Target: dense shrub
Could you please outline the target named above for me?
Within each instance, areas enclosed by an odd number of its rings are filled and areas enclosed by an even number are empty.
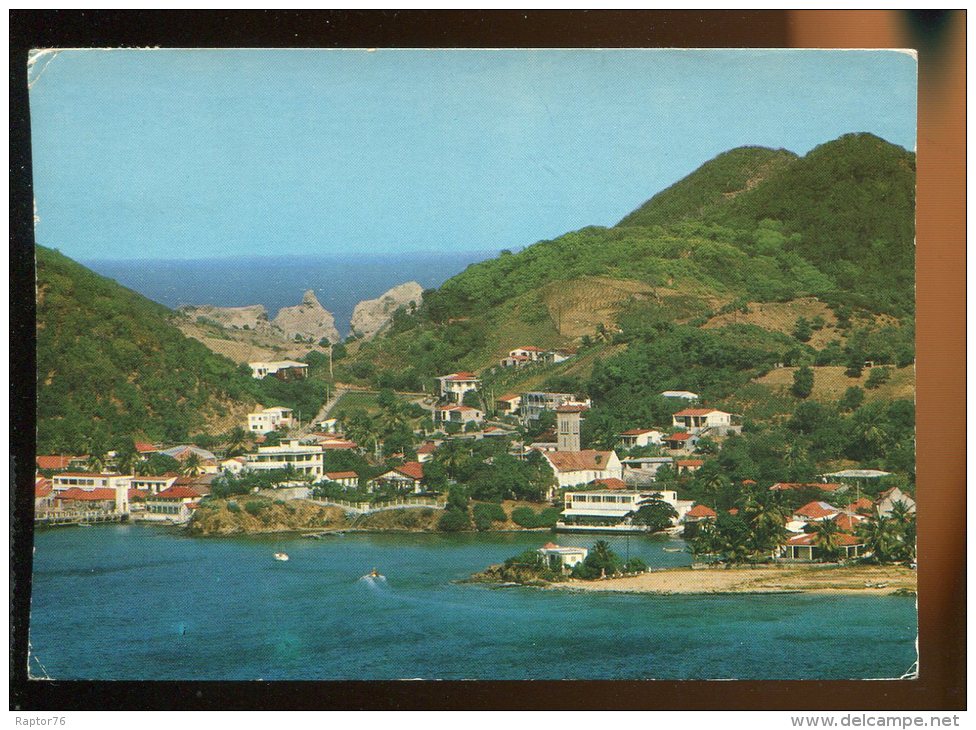
[[[490,529],[493,522],[504,522],[506,519],[506,515],[501,505],[494,503],[476,503],[473,508],[473,516],[475,527],[480,531],[485,531]]]
[[[471,525],[467,512],[457,509],[446,509],[438,522],[438,527],[441,531],[450,532],[464,531],[470,529]]]

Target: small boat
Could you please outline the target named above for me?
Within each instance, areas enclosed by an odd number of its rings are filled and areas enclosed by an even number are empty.
[[[278,561],[288,561],[289,557],[287,553],[281,552],[275,552],[274,555],[274,559]]]
[[[385,576],[379,574],[375,567],[364,577],[370,579],[385,579]]]
[[[682,548],[670,547],[669,547],[662,548],[664,552],[674,553],[677,552],[682,552],[683,550]]]

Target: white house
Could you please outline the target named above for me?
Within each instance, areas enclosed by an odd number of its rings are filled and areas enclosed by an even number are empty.
[[[436,378],[440,384],[440,394],[442,399],[456,403],[461,403],[465,394],[470,391],[475,391],[479,388],[481,380],[473,373],[469,372],[458,372]]]
[[[623,469],[617,454],[613,451],[584,450],[582,451],[547,451],[541,452],[553,470],[559,488],[583,485],[598,479],[613,478],[621,479],[623,475]]]
[[[131,485],[132,476],[115,473],[69,472],[62,472],[51,476],[51,485],[55,494],[74,488],[89,491],[96,489],[121,489],[128,490]]]
[[[638,510],[645,503],[652,500],[662,501],[672,506],[678,515],[672,519],[672,524],[677,525],[692,508],[693,501],[678,499],[675,490],[641,490],[603,490],[567,491],[564,496],[564,508],[561,522],[556,525],[562,528],[577,528],[624,527],[629,525],[630,515]],[[635,530],[642,529],[634,525]]]
[[[496,399],[496,409],[499,414],[504,415],[515,415],[519,410],[521,405],[522,397],[517,394],[506,394]]]
[[[323,447],[319,445],[304,445],[297,439],[289,439],[276,446],[264,446],[258,447],[257,453],[248,455],[248,468],[259,471],[267,471],[286,468],[292,466],[299,473],[310,476],[315,480],[323,476]]]
[[[699,399],[699,395],[693,392],[684,390],[667,390],[660,393],[661,397],[679,399],[690,401],[694,401]]]
[[[334,418],[329,418],[318,423],[320,430],[328,434],[335,434],[340,432],[340,425],[338,419]]]
[[[417,462],[407,462],[370,480],[367,484],[370,493],[380,486],[393,486],[402,491],[420,493],[425,491],[422,481],[424,475],[422,463]]]
[[[625,478],[631,474],[638,473],[645,475],[654,476],[661,467],[666,466],[670,467],[674,465],[672,457],[629,457],[629,458],[620,459],[624,469]]]
[[[664,433],[656,429],[646,429],[638,428],[636,429],[630,429],[619,434],[621,448],[628,448],[645,447],[651,445],[661,445]]]
[[[500,364],[503,367],[519,367],[532,362],[537,362],[543,359],[545,351],[540,348],[532,346],[527,346],[511,350],[506,358],[501,359]]]
[[[880,515],[886,517],[890,516],[895,503],[901,502],[907,509],[908,513],[915,513],[916,509],[915,501],[912,498],[897,487],[893,487],[881,493],[875,501],[875,507]]]
[[[168,489],[174,485],[179,476],[177,473],[170,472],[159,476],[141,475],[133,475],[130,482],[130,488],[146,492],[152,496]]]
[[[247,458],[243,456],[236,456],[223,459],[220,463],[220,469],[221,471],[235,475],[239,474],[247,468]]]
[[[176,485],[160,493],[147,497],[145,512],[156,517],[178,523],[187,522],[196,506],[203,495],[194,489],[184,486]]]
[[[562,406],[580,406],[591,407],[591,399],[577,399],[573,394],[549,392],[527,392],[522,395],[520,408],[523,419],[537,419],[545,411],[555,411]]]
[[[293,413],[292,409],[284,407],[277,406],[262,409],[262,410],[248,414],[248,430],[253,433],[264,434],[282,428],[291,428],[294,424]]]
[[[462,405],[444,405],[435,407],[434,414],[434,419],[436,424],[455,423],[462,426],[472,421],[479,423],[484,420],[484,413],[480,409]]]
[[[697,434],[706,429],[720,429],[731,425],[732,414],[712,408],[692,408],[679,411],[673,414],[673,426],[689,433]]]
[[[261,362],[254,362],[248,363],[252,371],[252,376],[256,379],[262,379],[268,375],[273,375],[281,379],[302,378],[307,377],[308,364],[289,360],[283,361]]]
[[[565,572],[571,571],[573,567],[583,562],[586,558],[588,554],[588,548],[562,546],[549,542],[537,550],[537,553],[543,557],[550,569]]]

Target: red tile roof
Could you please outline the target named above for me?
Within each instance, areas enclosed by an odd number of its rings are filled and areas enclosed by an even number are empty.
[[[128,499],[131,501],[138,500],[143,501],[149,495],[149,491],[134,488],[130,488],[128,491]]]
[[[56,494],[55,499],[61,500],[78,501],[114,501],[116,497],[116,490],[111,488],[98,488],[90,490],[85,490],[75,487],[69,489]]]
[[[395,468],[394,470],[403,475],[416,480],[421,480],[423,477],[423,466],[420,462],[412,461],[411,462],[407,462],[400,466]]]
[[[519,399],[521,396],[517,394],[506,394],[496,399],[499,401],[506,401],[506,402]]]
[[[676,466],[679,467],[691,468],[695,468],[703,466],[704,462],[703,460],[695,459],[688,459],[684,460],[676,460]]]
[[[839,512],[839,510],[826,502],[813,501],[795,510],[793,514],[813,519],[817,519],[831,516]]]
[[[69,468],[70,462],[86,458],[79,456],[43,455],[36,455],[36,463],[38,468],[46,470],[57,470]]]
[[[346,479],[353,478],[358,479],[358,474],[354,471],[341,471],[339,472],[326,472],[325,475],[329,480]]]
[[[694,408],[690,409],[685,409],[675,413],[673,415],[678,417],[689,416],[705,416],[709,414],[717,412],[721,413],[723,412],[713,408]]]
[[[332,441],[321,444],[321,447],[325,450],[339,450],[354,449],[358,447],[355,441],[347,441]]]
[[[865,497],[862,497],[857,500],[847,505],[845,509],[848,511],[856,513],[863,512],[867,512],[869,513],[873,510],[874,504],[871,500]]]
[[[819,545],[817,533],[803,533],[788,539],[786,545]],[[834,538],[836,545],[843,546],[859,545],[863,542],[853,535],[841,532],[836,534]]]
[[[429,454],[434,453],[437,447],[433,442],[426,442],[417,449],[417,454]]]
[[[180,485],[175,485],[165,490],[155,496],[156,499],[172,499],[199,498],[204,495],[194,489]]]
[[[38,477],[35,482],[35,498],[44,498],[51,494],[52,490],[51,484],[49,480],[43,477]]]
[[[621,436],[633,436],[640,435],[648,433],[652,433],[656,431],[656,429],[650,428],[636,428],[634,429],[630,429],[620,433]]]
[[[839,513],[834,519],[834,521],[843,532],[851,532],[859,523],[863,522],[865,518],[861,516]]]
[[[739,514],[739,509],[737,508],[730,508],[727,513],[734,516]]]
[[[156,447],[151,444],[142,442],[137,442],[134,444],[135,450],[139,453],[149,453],[159,451]]]
[[[614,452],[610,451],[584,450],[579,452],[544,452],[544,455],[558,472],[568,472],[590,470],[604,470]]]
[[[441,379],[453,381],[461,381],[478,380],[477,375],[471,372],[463,371],[444,376]]]
[[[686,517],[701,518],[715,518],[717,515],[715,511],[705,505],[697,504],[686,514]]]
[[[591,484],[598,485],[610,490],[615,490],[626,489],[627,485],[620,479],[613,477],[602,478],[591,481]]]
[[[690,438],[689,434],[683,432],[679,432],[671,435],[665,438],[664,441],[682,441],[687,440]]]
[[[122,476],[116,472],[97,473],[93,472],[62,472],[53,476],[56,478],[67,477],[81,477],[98,478],[115,477]]]

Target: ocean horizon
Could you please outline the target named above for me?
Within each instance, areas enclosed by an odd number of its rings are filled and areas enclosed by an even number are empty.
[[[305,291],[312,290],[322,305],[334,315],[337,329],[344,338],[348,334],[351,316],[358,301],[375,298],[397,285],[415,280],[426,289],[438,286],[473,263],[497,256],[497,251],[468,251],[464,252],[408,252],[392,254],[295,255],[230,257],[226,256],[194,259],[78,259],[81,264],[171,309],[186,305],[209,305],[225,307],[263,305],[272,320],[280,308],[299,304]]]

